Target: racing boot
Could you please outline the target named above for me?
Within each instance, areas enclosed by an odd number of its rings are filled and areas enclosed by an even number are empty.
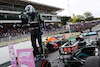
[[[40,55],[36,55],[34,58],[34,60],[35,62],[39,60],[40,59]]]
[[[41,60],[45,60],[45,58],[44,54],[41,54]]]

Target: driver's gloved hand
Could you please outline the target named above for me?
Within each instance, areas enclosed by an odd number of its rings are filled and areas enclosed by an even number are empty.
[[[43,33],[44,32],[40,31],[40,35],[43,35]]]

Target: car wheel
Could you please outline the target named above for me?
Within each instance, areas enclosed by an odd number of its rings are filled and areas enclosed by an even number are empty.
[[[99,46],[100,48],[100,37],[97,42],[97,46]]]
[[[45,52],[44,56],[47,57],[49,53],[49,51],[47,47],[44,47]]]

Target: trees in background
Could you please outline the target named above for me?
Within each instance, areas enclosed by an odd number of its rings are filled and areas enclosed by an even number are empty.
[[[75,15],[77,16],[74,15],[72,19],[72,23],[79,22],[83,21],[84,17],[81,15]]]
[[[74,15],[73,13],[73,18],[65,16],[62,17],[61,20],[62,21],[61,24],[64,25],[67,23],[65,22],[73,22],[71,23],[82,22],[89,21],[96,20],[100,19],[100,18],[94,18],[94,17],[91,12],[87,11],[82,14],[84,15]]]
[[[100,18],[94,18],[94,20],[99,20]]]
[[[88,11],[87,11],[83,13],[83,15],[86,19],[87,18],[92,16],[92,13]]]
[[[93,17],[91,12],[87,11],[82,14],[84,15],[75,15],[77,16],[74,15],[72,19],[72,23],[80,22],[83,21],[83,22],[86,21],[90,21],[94,20],[94,17]]]
[[[70,17],[64,16],[62,17],[61,18],[61,23],[62,25],[66,25],[66,22],[70,21],[68,20],[72,18]]]
[[[94,16],[93,18],[92,13],[87,11],[88,12],[84,12],[83,14],[85,22],[86,21],[90,21],[94,20]]]

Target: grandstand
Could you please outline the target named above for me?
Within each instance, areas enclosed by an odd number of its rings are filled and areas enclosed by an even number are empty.
[[[34,2],[33,2],[26,0],[0,0],[0,23],[3,23],[1,24],[6,23],[21,23],[20,18],[20,14],[23,10],[24,11],[25,6],[29,4],[33,5],[35,8],[37,10],[41,13],[43,17],[47,17],[43,20],[50,20],[48,21],[51,22],[62,22],[58,20],[61,20],[59,19],[58,18],[58,17],[55,12],[57,11],[61,11],[64,9],[56,7],[42,4]],[[48,19],[48,17],[51,17],[51,19]],[[47,21],[45,21],[47,22],[49,22]],[[14,20],[16,21],[13,21]]]

